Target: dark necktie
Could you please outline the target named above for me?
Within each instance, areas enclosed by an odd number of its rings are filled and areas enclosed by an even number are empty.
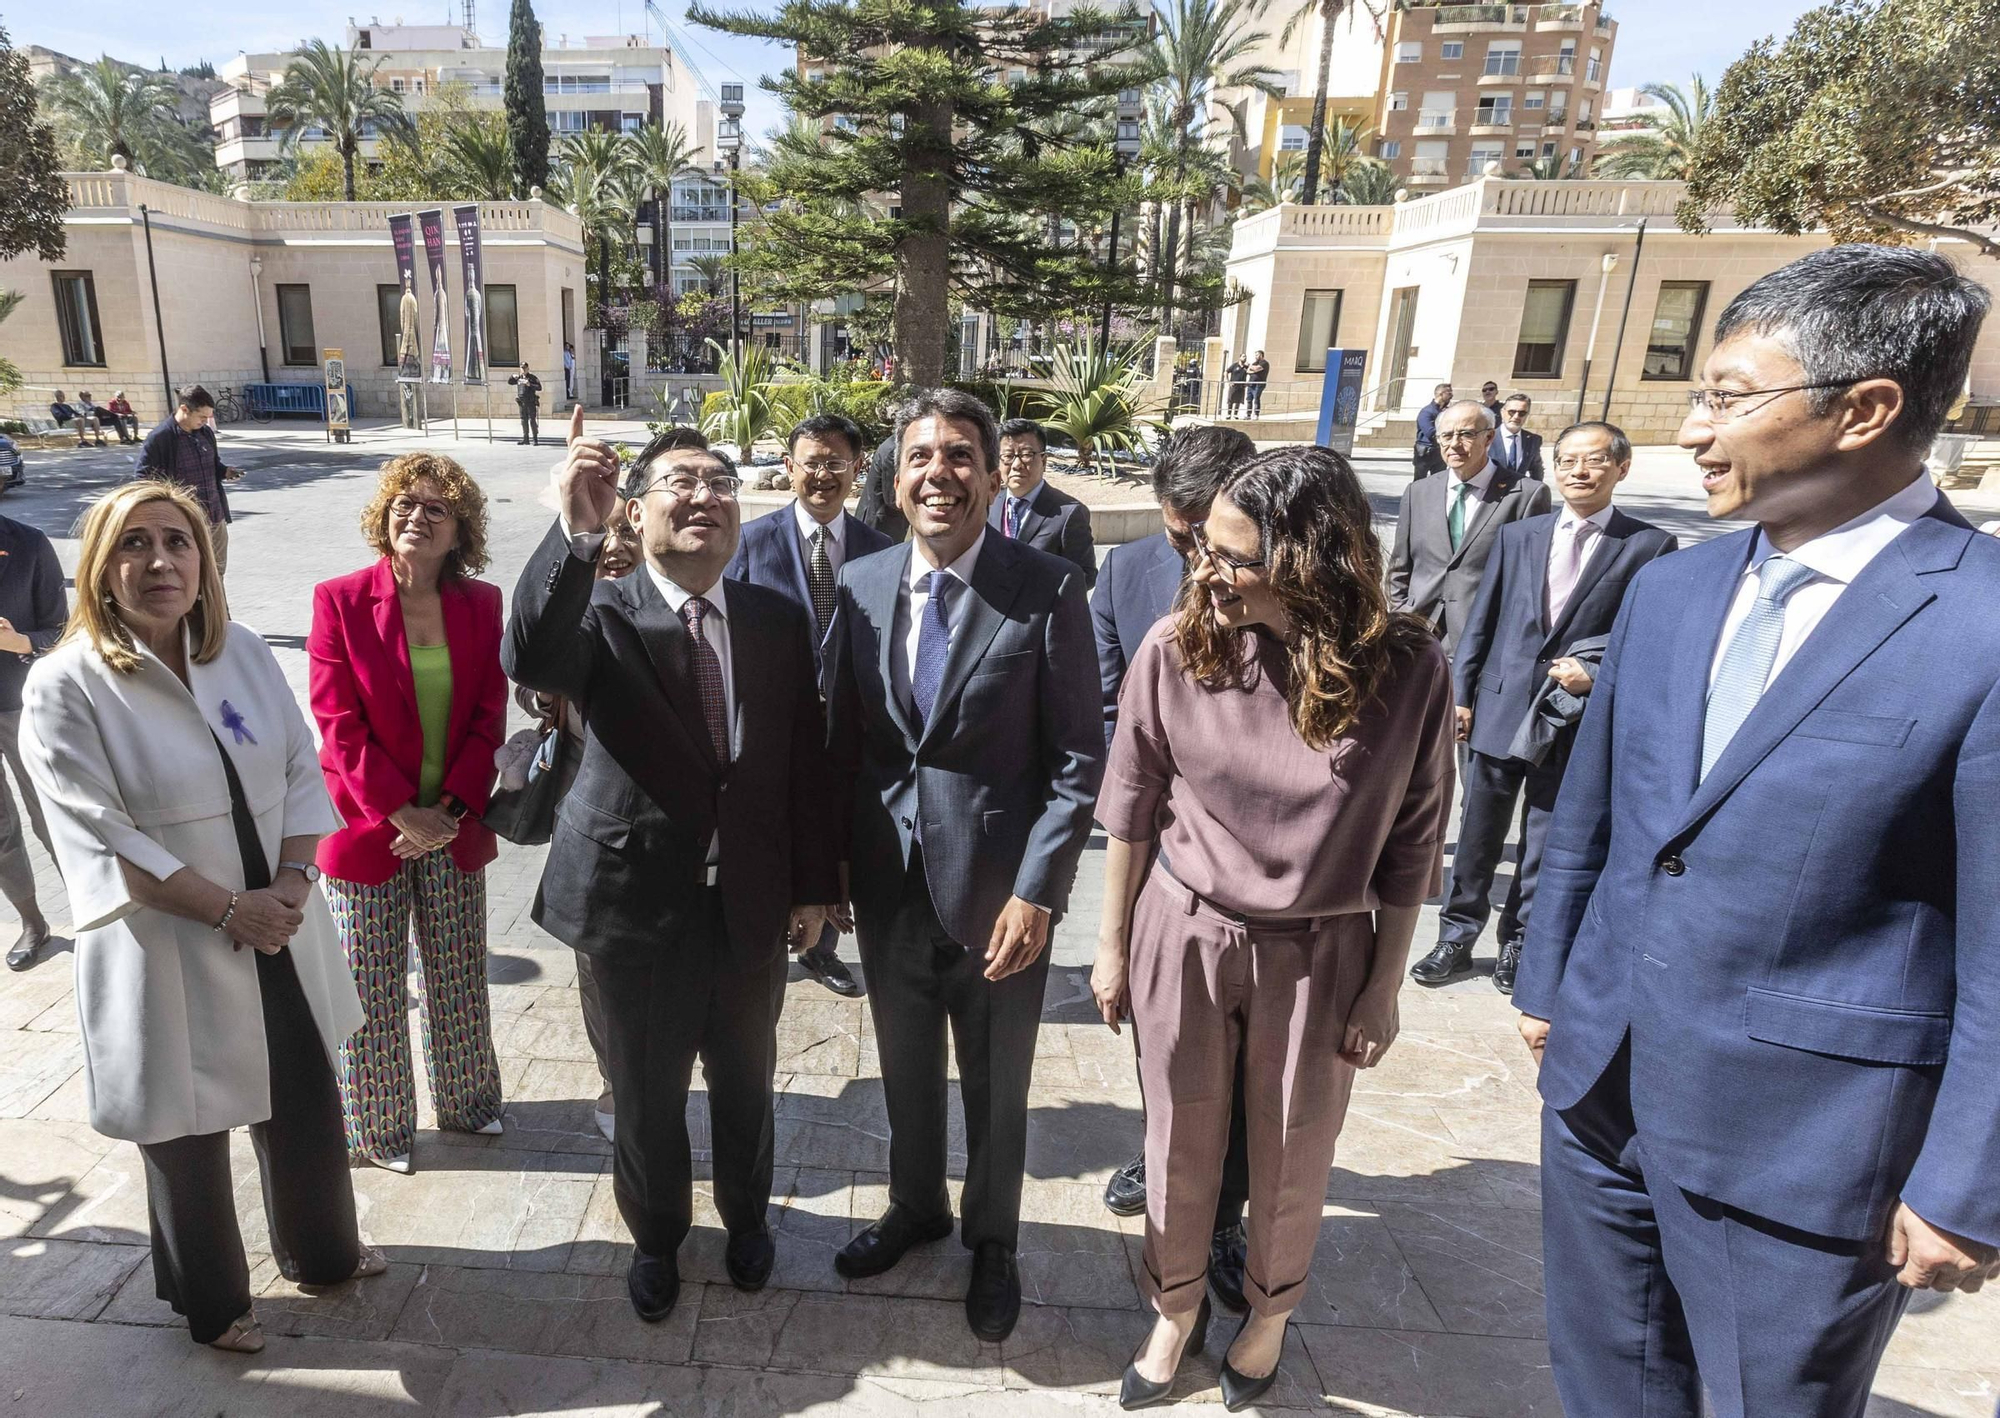
[[[949,622],[945,596],[951,577],[946,571],[934,571],[929,574],[929,592],[921,623],[916,659],[911,681],[911,694],[919,734],[930,717],[941,682],[949,642]]]
[[[815,528],[807,570],[808,588],[819,632],[823,638],[833,614],[835,605],[835,578],[827,548],[828,532],[824,527]]]
[[[1009,540],[1017,537],[1018,524],[1017,517],[1017,502],[1012,496],[1008,496],[1005,501],[1003,512],[1003,533]]]
[[[726,763],[730,760],[725,688],[719,656],[703,632],[703,618],[712,608],[704,598],[694,597],[684,603],[681,614],[690,635],[694,671],[712,744],[719,762]]]

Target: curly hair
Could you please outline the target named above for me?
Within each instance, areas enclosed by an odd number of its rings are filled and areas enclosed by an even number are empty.
[[[1384,586],[1382,557],[1367,496],[1347,460],[1324,447],[1288,447],[1260,454],[1228,472],[1217,491],[1258,526],[1271,588],[1295,631],[1285,648],[1289,672],[1285,688],[1292,726],[1309,747],[1322,751],[1351,729],[1401,655],[1417,651],[1434,637],[1421,617],[1390,610]],[[1241,632],[1220,627],[1207,596],[1183,596],[1174,635],[1185,670],[1197,682],[1211,689],[1243,687],[1249,667]]]
[[[442,575],[445,581],[476,576],[487,567],[487,506],[484,494],[468,473],[454,459],[424,451],[394,456],[382,467],[375,493],[361,513],[360,526],[367,543],[381,556],[391,555],[389,524],[391,502],[427,478],[438,487],[457,520],[456,544],[446,557]]]

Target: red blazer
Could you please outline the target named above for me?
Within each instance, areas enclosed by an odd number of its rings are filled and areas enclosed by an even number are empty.
[[[316,858],[323,873],[342,880],[377,886],[391,879],[400,863],[389,847],[397,832],[387,816],[416,798],[424,744],[404,624],[390,562],[385,557],[373,565],[317,586],[309,640],[311,706],[322,733],[321,763],[331,796],[348,826],[321,841]],[[504,738],[507,684],[499,659],[503,594],[491,583],[472,580],[444,583],[441,602],[453,679],[443,789],[468,805],[470,810],[449,850],[461,871],[477,871],[495,858],[495,837],[475,816],[485,809],[495,777],[494,754]]]

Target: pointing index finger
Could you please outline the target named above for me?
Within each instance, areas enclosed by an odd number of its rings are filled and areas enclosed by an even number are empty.
[[[583,437],[584,423],[584,408],[579,400],[573,407],[566,441],[568,445],[574,445]]]

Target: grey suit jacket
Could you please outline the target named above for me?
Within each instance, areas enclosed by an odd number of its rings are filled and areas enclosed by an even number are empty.
[[[894,679],[891,656],[906,653],[895,632],[899,593],[915,551],[908,543],[844,564],[829,648],[829,718],[834,767],[849,810],[843,816],[852,901],[863,928],[883,928],[899,902],[918,822],[933,903],[952,939],[969,948],[983,947],[1010,895],[1061,913],[1089,830],[1105,757],[1092,640],[1081,574],[1068,563],[989,531],[977,560],[970,591],[952,601],[953,626],[941,686],[920,738]]]
[[[1551,494],[1546,484],[1506,469],[1497,469],[1484,494],[1475,505],[1459,549],[1451,549],[1447,520],[1448,506],[1455,475],[1448,470],[1412,482],[1403,493],[1387,580],[1392,608],[1411,611],[1429,620],[1443,641],[1448,656],[1454,654],[1480,587],[1486,562],[1502,525],[1550,510]]]
[[[1083,573],[1086,590],[1094,587],[1097,575],[1097,561],[1088,507],[1077,499],[1043,481],[1029,500],[1015,538],[1030,547],[1067,559]],[[1004,488],[989,504],[988,525],[997,531],[1002,528],[1006,494]]]

